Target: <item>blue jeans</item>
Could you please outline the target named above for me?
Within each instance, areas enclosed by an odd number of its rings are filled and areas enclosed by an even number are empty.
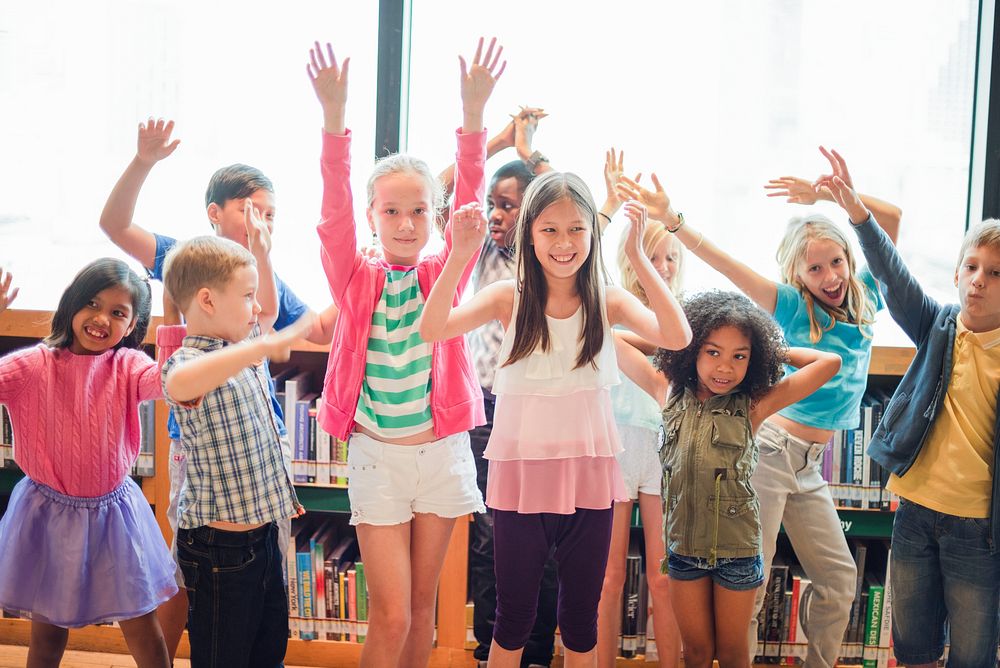
[[[668,577],[678,580],[691,581],[710,576],[715,584],[732,591],[745,591],[759,588],[764,582],[763,559],[761,555],[751,557],[729,558],[718,558],[714,567],[710,565],[709,560],[704,558],[681,555],[670,552],[668,556]]]
[[[243,532],[222,531],[205,526],[194,529],[179,529],[177,537],[177,559],[183,574],[189,600],[188,624],[192,667],[247,667],[274,668],[281,665],[286,649],[289,629],[287,600],[281,572],[277,524],[273,522],[251,531]]]
[[[893,642],[897,659],[902,664],[919,664],[937,661],[943,654],[946,622],[950,622],[950,647],[948,665],[952,668],[979,667],[997,667],[998,609],[1000,605],[1000,554],[991,552],[989,519],[959,517],[938,512],[903,499],[895,513],[890,568]]]

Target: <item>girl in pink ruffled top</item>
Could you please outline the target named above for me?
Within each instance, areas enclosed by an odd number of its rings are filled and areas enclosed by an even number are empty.
[[[150,285],[120,260],[106,258],[94,261],[81,270],[63,294],[52,320],[51,334],[41,343],[0,358],[0,401],[11,414],[15,437],[14,459],[26,475],[14,488],[0,524],[0,608],[32,618],[27,666],[58,666],[71,628],[117,620],[138,666],[168,668],[170,661],[155,609],[177,593],[173,562],[145,496],[128,474],[140,448],[139,402],[162,397],[158,364],[141,350],[150,316]],[[0,313],[11,302],[10,281],[0,270]]]
[[[626,251],[648,296],[649,309],[627,291],[607,284],[601,257],[597,208],[587,186],[573,173],[550,172],[536,178],[526,190],[516,228],[516,280],[495,282],[454,310],[451,303],[467,262],[481,246],[488,227],[478,204],[468,204],[453,214],[453,249],[426,302],[419,332],[428,341],[452,338],[497,318],[505,329],[494,386],[497,400],[493,431],[485,455],[490,464],[486,503],[493,510],[498,605],[489,666],[516,666],[533,624],[542,569],[552,549],[559,568],[558,620],[568,667],[593,663],[596,641],[596,620],[612,525],[612,503],[628,498],[615,454],[621,450],[611,406],[610,387],[619,382],[611,325],[621,324],[661,348],[683,349],[692,335],[679,305],[640,247],[647,214],[643,205],[631,201],[624,206],[632,225]]]

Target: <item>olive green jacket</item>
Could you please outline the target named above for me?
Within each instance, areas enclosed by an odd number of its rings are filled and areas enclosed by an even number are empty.
[[[751,431],[749,396],[741,392],[713,396],[702,404],[691,390],[686,388],[684,392],[672,395],[663,410],[663,440],[659,455],[664,474],[662,490],[665,507],[665,541],[670,552],[685,556],[706,558],[714,565],[716,559],[751,557],[761,553],[761,531],[758,500],[750,481],[758,460],[758,450]]]

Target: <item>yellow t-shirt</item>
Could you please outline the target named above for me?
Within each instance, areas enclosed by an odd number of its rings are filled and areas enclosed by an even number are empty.
[[[886,487],[901,497],[942,513],[963,517],[986,518],[990,517],[994,454],[993,444],[998,392],[1000,388],[1000,328],[986,332],[974,333],[965,328],[959,317],[953,352],[953,368],[948,390],[941,409],[915,462],[902,478],[892,474]]]

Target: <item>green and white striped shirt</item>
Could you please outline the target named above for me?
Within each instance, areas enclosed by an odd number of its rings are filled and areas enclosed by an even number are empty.
[[[416,268],[387,267],[386,282],[373,314],[367,350],[365,372],[355,417],[356,423],[385,438],[401,438],[417,434],[433,426],[430,404],[432,346],[420,338],[417,323],[424,306],[424,299],[419,287]]]

